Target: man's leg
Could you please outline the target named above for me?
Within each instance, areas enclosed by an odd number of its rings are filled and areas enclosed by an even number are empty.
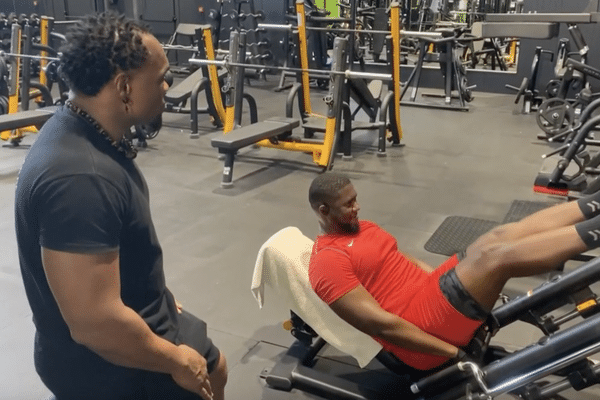
[[[491,311],[508,278],[540,274],[551,271],[559,264],[578,254],[592,248],[600,246],[600,216],[589,219],[575,225],[565,226],[559,228],[526,235],[514,240],[501,241],[494,237],[485,237],[494,233],[490,232],[467,248],[467,255],[456,267],[456,275],[465,288],[478,303],[487,310]]]
[[[489,232],[481,236],[473,245],[478,246],[485,246],[497,242],[501,242],[514,241],[530,235],[537,234],[576,224],[577,223],[596,216],[600,211],[600,193],[596,196],[598,200],[593,199],[590,201],[598,203],[597,212],[593,212],[588,203],[587,198],[557,205],[541,210],[528,216],[517,222],[501,225],[493,229]],[[591,207],[595,207],[593,202]]]
[[[213,400],[223,400],[225,397],[224,392],[225,386],[227,382],[227,367],[225,358],[222,353],[220,353],[218,362],[216,366],[209,376],[213,393]]]

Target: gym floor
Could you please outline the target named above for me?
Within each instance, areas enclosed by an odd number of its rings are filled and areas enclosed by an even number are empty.
[[[154,222],[164,251],[165,270],[169,287],[186,309],[207,321],[211,337],[227,358],[230,372],[227,393],[228,399],[316,399],[320,397],[293,390],[290,394],[266,388],[259,375],[264,368],[271,368],[294,339],[281,325],[290,312],[268,293],[263,310],[259,309],[250,292],[251,278],[258,249],[271,235],[287,226],[297,226],[307,237],[314,238],[318,232],[317,222],[307,202],[308,185],[321,170],[314,166],[309,155],[268,149],[244,148],[236,159],[233,189],[220,189],[222,165],[210,143],[211,138],[219,134],[204,114],[200,116],[201,133],[198,139],[190,139],[188,115],[165,114],[163,130],[139,154],[137,160],[149,183]],[[514,200],[557,201],[561,199],[532,193],[532,183],[541,165],[541,155],[549,149],[548,144],[537,140],[538,129],[534,115],[516,114],[512,96],[476,92],[469,112],[462,112],[410,107],[401,108],[404,147],[388,148],[387,157],[377,157],[375,133],[358,131],[353,134],[353,159],[346,161],[336,158],[334,170],[347,173],[357,189],[361,206],[360,217],[377,222],[397,238],[400,249],[433,265],[441,263],[446,257],[428,252],[422,247],[447,216],[457,215],[501,222]],[[18,171],[29,146],[36,139],[34,134],[25,138],[21,147],[0,147],[0,300],[0,400],[38,400],[49,394],[35,373],[32,356],[34,330],[19,271],[13,224],[14,189]],[[257,99],[259,119],[284,115],[285,92],[273,92],[279,77],[270,75],[267,81],[253,81],[245,90]],[[500,332],[494,341],[512,350],[536,341],[540,335],[536,330],[516,323]],[[533,277],[510,281],[505,292],[514,297],[542,283],[547,277]],[[565,399],[598,399],[598,387],[580,393],[565,391]],[[323,92],[313,91],[314,109],[324,111]],[[352,364],[352,360],[334,351],[328,351],[333,360]]]

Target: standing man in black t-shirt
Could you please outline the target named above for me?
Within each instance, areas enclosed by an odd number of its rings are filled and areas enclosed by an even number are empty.
[[[16,195],[16,227],[21,269],[36,328],[35,353],[36,370],[43,381],[59,400],[182,399],[223,399],[227,373],[225,359],[207,336],[205,323],[185,311],[178,310],[174,297],[165,286],[161,249],[152,223],[146,182],[133,160],[135,152],[128,137],[131,126],[151,121],[162,113],[167,85],[164,79],[170,65],[160,44],[143,26],[113,14],[103,14],[85,19],[69,32],[61,57],[61,71],[71,88],[70,100],[44,125],[20,172]]]

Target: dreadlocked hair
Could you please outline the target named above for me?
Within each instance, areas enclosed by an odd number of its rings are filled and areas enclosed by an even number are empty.
[[[126,18],[113,12],[106,12],[101,14],[88,16],[71,28],[66,35],[66,43],[61,47],[60,66],[61,74],[72,90],[90,96],[96,95],[100,90],[115,74],[118,70],[125,71],[140,68],[147,59],[148,51],[142,43],[142,35],[150,32],[148,27],[137,22]]]
[[[342,174],[333,172],[327,172],[316,177],[311,184],[309,191],[309,203],[314,210],[317,210],[321,204],[328,204],[335,199],[339,191],[351,183],[350,179],[346,176]]]

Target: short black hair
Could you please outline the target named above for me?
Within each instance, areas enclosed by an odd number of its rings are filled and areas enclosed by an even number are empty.
[[[321,204],[325,204],[329,205],[336,197],[339,191],[351,183],[350,179],[346,176],[342,174],[333,172],[328,172],[317,176],[310,185],[309,192],[309,203],[314,210],[317,210]]]
[[[140,68],[147,59],[148,51],[142,43],[142,35],[149,33],[149,29],[143,24],[112,12],[105,12],[100,14],[87,16],[68,30],[66,37],[66,42],[60,49],[60,68],[61,74],[72,90],[90,96],[96,95],[100,90],[114,75],[118,70],[125,71]]]

